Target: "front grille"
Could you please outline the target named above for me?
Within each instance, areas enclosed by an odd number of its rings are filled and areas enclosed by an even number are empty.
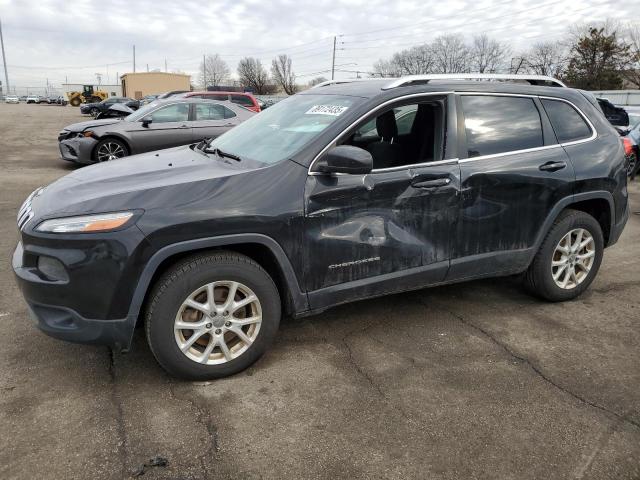
[[[37,196],[42,192],[42,188],[39,188],[30,194],[22,205],[18,213],[17,218],[17,224],[19,229],[23,230],[24,226],[33,218],[34,214],[32,208],[32,204],[33,198]]]

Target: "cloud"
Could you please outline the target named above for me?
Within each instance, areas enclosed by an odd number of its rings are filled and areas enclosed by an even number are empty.
[[[348,1],[272,0],[221,0],[217,2],[152,0],[105,0],[97,3],[92,0],[0,0],[4,35],[11,84],[21,86],[44,86],[47,80],[58,85],[68,78],[70,82],[94,82],[96,73],[103,74],[103,82],[116,82],[116,75],[132,70],[132,46],[136,44],[137,70],[163,68],[166,58],[169,70],[180,70],[196,76],[203,53],[220,53],[234,72],[237,61],[243,56],[257,56],[266,66],[277,53],[287,53],[292,56],[294,68],[301,80],[309,80],[315,73],[328,70],[331,66],[333,35],[339,35],[335,62],[350,70],[369,71],[376,60],[389,56],[395,51],[428,41],[442,33],[460,33],[468,36],[483,32],[511,44],[515,52],[536,41],[561,38],[570,24],[580,21],[597,21],[608,16],[622,18],[625,12],[610,1],[595,0],[559,1],[540,0],[537,4],[524,1],[456,0],[446,3],[434,0],[352,0]]]

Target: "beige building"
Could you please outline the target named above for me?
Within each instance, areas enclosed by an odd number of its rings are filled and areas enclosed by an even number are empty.
[[[128,73],[121,76],[122,95],[131,98],[140,99],[146,95],[159,94],[169,91],[178,90],[190,91],[190,75],[164,72],[137,72],[135,73]]]

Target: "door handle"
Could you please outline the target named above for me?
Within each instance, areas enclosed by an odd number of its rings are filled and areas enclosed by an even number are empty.
[[[445,186],[451,183],[451,178],[438,178],[438,179],[419,181],[412,183],[412,187],[416,188],[425,189],[433,189]]]
[[[567,166],[566,162],[562,161],[556,162],[551,161],[546,163],[539,166],[539,170],[541,171],[545,171],[554,172],[563,169]]]

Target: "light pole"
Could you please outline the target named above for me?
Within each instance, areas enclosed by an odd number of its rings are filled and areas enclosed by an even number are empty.
[[[7,92],[9,92],[9,84],[7,66],[6,61],[6,57],[3,38],[2,32],[1,21],[0,22],[0,41],[2,53],[4,67],[5,75],[5,80]]]

